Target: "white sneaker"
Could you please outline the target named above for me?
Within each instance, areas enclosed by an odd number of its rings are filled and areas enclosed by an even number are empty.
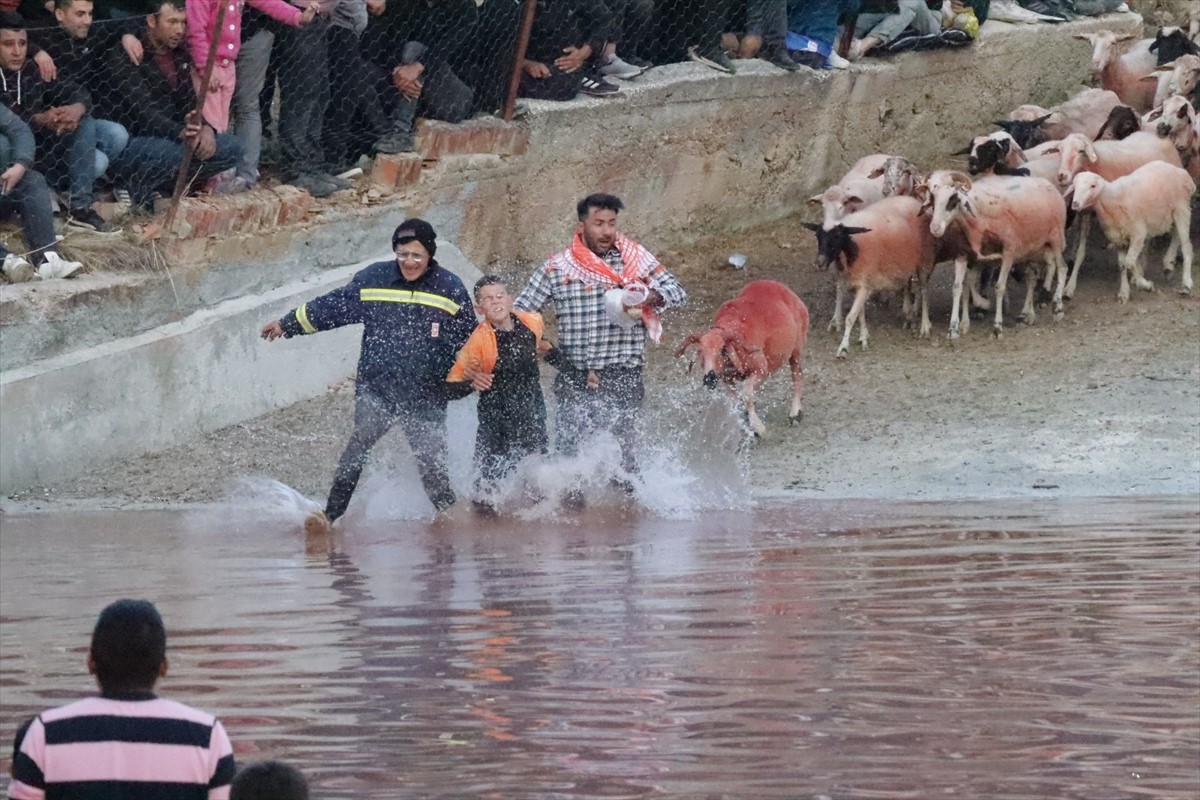
[[[45,260],[42,265],[37,268],[36,276],[42,280],[61,279],[69,278],[83,268],[83,264],[79,262],[67,261],[53,251],[46,251]]]
[[[602,74],[606,76],[627,80],[641,76],[644,72],[644,69],[624,61],[614,54],[598,69]]]
[[[842,57],[836,51],[831,50],[826,60],[829,67],[833,69],[847,69],[850,65],[850,61]]]
[[[3,264],[0,268],[11,283],[21,283],[33,280],[36,273],[30,262],[21,256],[10,252],[5,258]]]

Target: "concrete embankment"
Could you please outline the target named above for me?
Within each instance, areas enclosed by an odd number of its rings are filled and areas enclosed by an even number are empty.
[[[402,215],[421,214],[462,251],[440,244],[439,255],[469,280],[478,264],[536,261],[560,245],[579,196],[601,188],[621,195],[630,209],[628,230],[657,250],[712,234],[726,233],[799,212],[808,197],[867,152],[900,152],[924,166],[948,163],[946,155],[1012,107],[1028,101],[1050,106],[1076,91],[1086,78],[1089,49],[1071,34],[1104,28],[1139,33],[1141,18],[1127,14],[1057,26],[1015,27],[989,23],[977,45],[963,50],[907,55],[842,72],[785,74],[762,62],[747,63],[731,78],[689,63],[659,67],[612,99],[583,99],[562,104],[534,103],[520,124],[470,123],[455,131],[429,126],[418,154],[382,162],[368,179],[375,191],[329,203],[310,202],[285,192],[264,192],[234,201],[194,201],[161,245],[171,265],[164,273],[91,274],[78,281],[0,287],[0,491],[7,493],[81,472],[115,459],[155,450],[318,394],[353,371],[357,330],[265,347],[256,334],[261,322],[347,279],[357,263],[386,254],[389,232]]]

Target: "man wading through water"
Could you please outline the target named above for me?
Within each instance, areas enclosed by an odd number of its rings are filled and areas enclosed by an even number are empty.
[[[446,408],[448,397],[444,378],[476,324],[471,298],[461,280],[435,261],[435,230],[422,219],[403,221],[393,234],[394,261],[375,262],[356,274],[349,284],[319,297],[261,328],[261,336],[269,341],[361,323],[364,327],[357,373],[354,430],[341,457],[324,512],[313,511],[304,524],[307,534],[327,533],[333,521],[344,515],[371,449],[394,424],[400,424],[415,455],[424,488],[439,516],[456,503],[446,467]]]
[[[554,384],[556,449],[567,456],[577,453],[580,441],[596,431],[609,430],[620,443],[625,477],[613,476],[611,484],[630,495],[635,488],[627,478],[639,472],[635,457],[636,425],[644,401],[643,368],[646,336],[658,341],[663,330],[657,314],[664,308],[681,306],[686,300],[686,291],[649,251],[617,231],[617,215],[624,207],[622,201],[611,194],[592,194],[577,204],[578,225],[569,248],[551,257],[532,277],[513,305],[517,310],[541,312],[548,303],[554,306],[562,358]],[[565,506],[579,508],[583,503],[583,492],[576,487],[562,497]],[[634,295],[643,298],[639,303],[627,302]]]

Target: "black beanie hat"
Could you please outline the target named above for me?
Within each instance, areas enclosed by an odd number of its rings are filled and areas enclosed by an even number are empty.
[[[404,220],[393,233],[392,241],[393,251],[399,244],[415,240],[421,243],[429,253],[431,259],[436,253],[436,234],[432,226],[426,221],[416,218]]]

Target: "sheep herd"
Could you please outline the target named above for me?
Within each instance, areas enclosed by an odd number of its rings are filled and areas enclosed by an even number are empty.
[[[1152,40],[1105,32],[1077,35],[1093,44],[1092,73],[1100,88],[1084,90],[1053,109],[1025,105],[1013,110],[995,133],[975,137],[959,154],[968,156],[969,175],[957,170],[921,171],[904,157],[879,153],[861,158],[842,179],[811,200],[823,205],[823,221],[805,225],[817,235],[817,267],[838,269],[837,294],[830,329],[845,328],[837,356],[847,355],[854,322],[858,322],[862,347],[868,346],[865,304],[875,291],[902,291],[906,317],[913,322],[920,308],[919,335],[931,334],[926,286],[936,264],[953,260],[955,267],[949,337],[954,340],[969,329],[971,307],[994,311],[993,332],[1002,336],[1005,289],[1014,264],[1026,269],[1026,295],[1020,318],[1032,324],[1036,285],[1052,293],[1054,314],[1063,314],[1063,300],[1073,296],[1093,217],[1119,254],[1119,302],[1128,301],[1130,281],[1141,290],[1154,288],[1144,275],[1142,258],[1148,238],[1169,234],[1171,239],[1162,264],[1169,277],[1182,253],[1181,293],[1192,291],[1192,203],[1200,173],[1200,128],[1194,107],[1200,99],[1200,47],[1180,29],[1163,28]],[[999,260],[992,299],[983,296],[978,265]],[[1070,269],[1064,256],[1067,229],[1076,231],[1077,246]],[[853,294],[852,306],[842,319],[846,290]]]

